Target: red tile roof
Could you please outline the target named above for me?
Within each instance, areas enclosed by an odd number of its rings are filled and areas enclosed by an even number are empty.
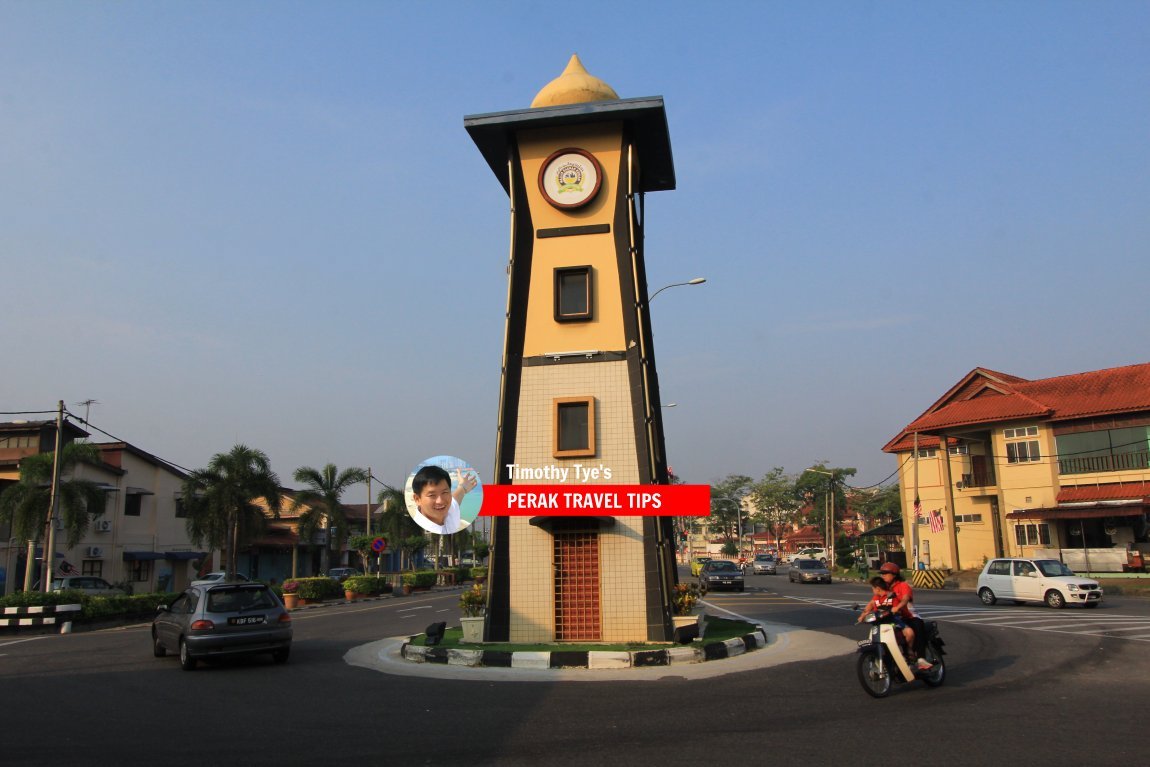
[[[1150,363],[1134,365],[1031,381],[981,368],[973,370],[883,448],[887,453],[910,449],[907,437],[917,431],[922,445],[922,433],[958,427],[1018,420],[1038,419],[1059,421],[1106,415],[1150,411]]]
[[[1126,483],[1114,483],[1060,488],[1056,499],[1059,504],[1114,500],[1136,500],[1150,498],[1150,482],[1130,482]]]

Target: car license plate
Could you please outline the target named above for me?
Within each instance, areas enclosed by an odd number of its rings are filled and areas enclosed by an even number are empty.
[[[722,580],[721,583],[725,585],[732,585],[733,581],[729,579],[725,579],[727,580]]]
[[[248,616],[232,617],[228,618],[228,625],[241,625],[262,624],[266,622],[266,617],[262,615],[254,615]]]

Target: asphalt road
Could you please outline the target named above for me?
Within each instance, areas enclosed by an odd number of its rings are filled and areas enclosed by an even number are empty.
[[[1136,599],[1110,600],[1095,611],[982,606],[971,593],[919,592],[919,607],[940,621],[949,652],[947,684],[934,690],[917,683],[898,688],[887,700],[873,700],[858,686],[852,653],[705,679],[685,679],[671,672],[659,681],[580,683],[473,682],[390,675],[346,664],[343,655],[354,647],[389,636],[417,633],[429,622],[457,618],[455,591],[296,612],[293,656],[283,667],[261,656],[182,672],[174,658],[153,659],[146,626],[59,636],[0,635],[0,765],[146,764],[447,764],[702,764],[725,758],[741,764],[766,764],[797,758],[821,763],[882,764],[919,757],[933,764],[1058,764],[1127,765],[1147,762],[1141,732],[1146,691],[1150,606]],[[709,609],[861,639],[849,606],[869,593],[861,584],[789,585],[783,575],[750,577],[746,594],[708,595]]]

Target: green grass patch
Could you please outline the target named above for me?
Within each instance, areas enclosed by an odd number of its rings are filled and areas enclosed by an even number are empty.
[[[619,651],[634,652],[650,650],[666,649],[674,645],[670,642],[660,643],[556,643],[550,644],[468,643],[462,642],[462,628],[447,628],[441,642],[437,646],[449,649],[476,649],[511,652],[594,651]],[[701,643],[721,642],[730,639],[747,635],[755,630],[755,626],[745,621],[706,616],[705,638]],[[411,644],[417,646],[426,646],[426,634],[411,637]],[[696,639],[695,645],[701,644]]]

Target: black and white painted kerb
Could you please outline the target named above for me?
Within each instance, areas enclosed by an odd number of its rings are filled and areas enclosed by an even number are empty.
[[[401,649],[401,656],[411,662],[476,667],[538,669],[560,669],[579,668],[609,670],[689,664],[730,658],[767,646],[767,635],[760,627],[755,632],[729,640],[643,651],[567,651],[515,652],[418,646],[405,641]]]
[[[21,607],[7,607],[0,609],[0,627],[27,627],[60,624],[62,634],[70,630],[72,619],[78,617],[82,609],[80,604],[69,605],[52,605]]]

